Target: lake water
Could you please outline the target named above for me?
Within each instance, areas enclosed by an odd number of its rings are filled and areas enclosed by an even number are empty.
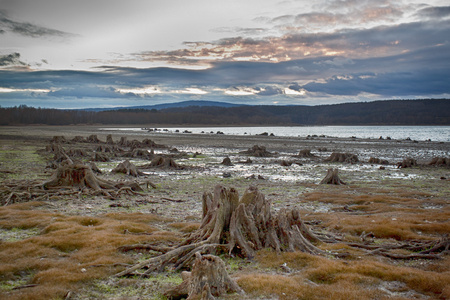
[[[265,126],[258,127],[169,127],[161,127],[160,130],[166,129],[170,132],[176,132],[177,130],[181,133],[187,130],[193,133],[216,133],[219,131],[229,135],[257,135],[265,132],[279,136],[305,137],[309,135],[324,135],[330,137],[350,138],[351,137],[377,139],[381,136],[384,138],[388,137],[401,140],[408,138],[412,140],[424,141],[430,139],[433,141],[441,141],[446,142],[450,141],[450,126]],[[142,128],[102,128],[105,130],[123,130],[142,131]]]

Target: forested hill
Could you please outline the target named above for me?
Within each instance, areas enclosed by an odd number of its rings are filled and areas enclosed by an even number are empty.
[[[123,125],[127,124],[206,125],[450,125],[450,99],[427,99],[423,100],[386,100],[382,101],[313,106],[251,106],[227,107],[193,106],[158,110],[134,109],[122,109],[106,111],[65,110],[36,108],[23,106],[8,108],[0,108],[0,125],[42,124],[53,125],[88,124],[112,124]]]

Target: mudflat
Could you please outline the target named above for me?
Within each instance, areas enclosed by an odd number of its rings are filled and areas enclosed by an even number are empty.
[[[435,157],[450,158],[450,142],[319,137],[235,136],[209,133],[199,134],[158,131],[107,130],[107,126],[9,126],[0,128],[0,179],[2,207],[0,211],[0,295],[8,299],[31,299],[60,298],[80,299],[93,298],[162,299],[164,292],[181,282],[180,273],[166,269],[145,278],[113,276],[128,266],[157,255],[155,251],[132,248],[122,252],[123,247],[137,244],[170,247],[174,247],[188,235],[199,228],[202,220],[202,196],[204,192],[212,192],[217,185],[236,189],[241,196],[248,187],[254,186],[270,200],[274,211],[296,208],[307,225],[313,232],[334,238],[334,242],[325,242],[315,245],[331,255],[313,255],[300,251],[277,253],[268,249],[259,250],[254,260],[221,255],[231,276],[246,294],[226,296],[232,299],[313,299],[438,298],[450,298],[450,261],[447,248],[425,253],[421,245],[436,245],[450,230],[450,168],[445,165],[428,165]],[[83,189],[66,187],[48,192],[35,190],[55,175],[54,154],[49,146],[52,142],[59,141],[60,146],[83,165],[93,161],[101,172],[97,177],[110,182],[137,182],[144,190],[136,194],[119,193],[112,199]],[[118,164],[127,159],[143,173],[137,177],[111,172]],[[319,184],[330,168],[337,169],[344,185]],[[155,156],[170,157],[178,167],[153,167],[149,164]],[[327,161],[335,153],[348,153],[357,157],[346,162]],[[124,152],[102,152],[108,139]],[[416,163],[403,169],[397,164],[410,157]],[[103,161],[95,161],[95,154],[101,152],[107,158]],[[119,142],[125,141],[139,141],[137,148]],[[253,152],[255,145],[265,150],[265,155]],[[141,143],[149,140],[162,147],[151,147]],[[87,137],[96,135],[99,142],[88,142]],[[136,153],[135,149],[145,150],[143,156]],[[414,252],[410,245],[417,245]]]

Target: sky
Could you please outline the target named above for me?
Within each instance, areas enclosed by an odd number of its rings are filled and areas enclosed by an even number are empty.
[[[79,108],[153,105],[191,100],[207,100],[252,105],[314,105],[395,99],[450,98],[450,4],[448,0],[315,0],[280,1],[262,0],[76,0],[0,0],[0,107],[8,107],[22,105],[47,108]]]

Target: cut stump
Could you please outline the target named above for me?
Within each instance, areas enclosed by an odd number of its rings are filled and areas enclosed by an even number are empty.
[[[132,176],[136,177],[144,175],[144,173],[138,170],[137,170],[136,166],[129,161],[130,160],[125,160],[115,167],[111,172],[114,173],[123,173],[123,174]]]
[[[183,283],[163,294],[169,299],[178,299],[187,298],[187,300],[194,299],[216,299],[214,298],[229,293],[235,293],[244,294],[244,292],[228,274],[224,263],[218,256],[210,255],[201,255],[198,251],[195,255],[195,260],[193,264],[191,272],[182,272]]]
[[[323,180],[319,183],[321,184],[325,184],[344,185],[347,184],[341,180],[338,175],[338,169],[337,169],[329,168],[326,175]]]

